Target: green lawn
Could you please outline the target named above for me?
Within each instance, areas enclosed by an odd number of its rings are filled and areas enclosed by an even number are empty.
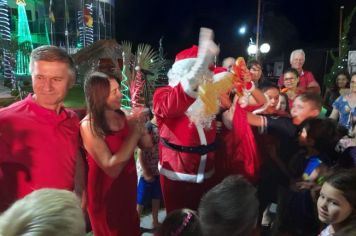
[[[76,108],[85,108],[85,98],[83,89],[80,85],[76,85],[71,89],[70,89],[64,102],[65,106],[65,107]],[[14,97],[12,98],[6,98],[0,99],[0,107],[4,107],[9,105],[15,102],[20,98],[18,97]],[[29,88],[24,88],[23,90],[27,92],[32,92],[32,89],[29,85]]]
[[[3,107],[9,106],[11,104],[16,101],[16,98],[0,98],[0,108]]]
[[[85,99],[83,87],[79,86],[81,85],[76,85],[71,89],[70,89],[64,102],[65,106],[65,107],[76,108],[85,108]]]

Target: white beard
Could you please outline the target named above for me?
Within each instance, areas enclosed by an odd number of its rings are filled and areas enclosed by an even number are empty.
[[[205,111],[205,107],[204,104],[200,98],[198,97],[194,103],[187,109],[186,114],[191,122],[193,123],[197,126],[199,126],[203,128],[211,128],[212,121],[214,120],[216,116],[215,114],[208,116]]]
[[[197,97],[196,101],[187,109],[186,114],[192,123],[198,126],[205,128],[211,128],[212,121],[215,119],[215,115],[207,115],[205,111],[205,106],[201,99]],[[169,86],[174,87],[180,83],[182,79],[185,79],[185,75],[190,71],[196,61],[195,57],[190,59],[188,59],[174,63],[171,69],[168,73],[169,82]],[[213,73],[209,70],[195,74],[195,79],[197,79],[199,84],[212,83],[213,81]]]

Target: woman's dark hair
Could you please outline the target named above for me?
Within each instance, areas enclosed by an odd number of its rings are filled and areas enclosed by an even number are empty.
[[[92,127],[91,128],[93,133],[99,136],[104,135],[110,133],[109,127],[106,121],[105,115],[106,99],[108,98],[110,91],[110,80],[115,78],[110,78],[107,74],[100,72],[93,72],[88,75],[85,80],[84,85],[84,89],[87,107],[87,111],[91,120]]]
[[[203,236],[200,221],[196,213],[189,209],[179,209],[169,213],[158,230],[155,234],[155,236]]]
[[[267,81],[265,81],[261,83],[259,87],[259,88],[262,92],[266,92],[268,90],[273,89],[277,89],[279,92],[279,87],[275,84],[271,82]]]
[[[280,92],[280,96],[283,96],[286,102],[286,107],[285,111],[289,114],[290,114],[290,110],[291,108],[289,106],[289,99],[287,94],[285,93]]]
[[[346,77],[348,81],[346,85],[346,87],[349,87],[350,85],[351,76],[350,75],[348,72],[349,71],[342,70],[344,71],[339,71],[336,75],[334,81],[334,85],[333,89],[336,93],[336,91],[339,92],[339,89],[337,84],[337,80],[338,76],[342,75],[346,75],[344,76]]]
[[[314,148],[321,152],[329,151],[330,149],[334,149],[338,141],[347,134],[347,129],[343,128],[342,126],[338,125],[337,121],[327,118],[328,119],[312,118],[314,119],[309,119],[302,123],[303,128],[305,128],[308,138],[312,138],[314,141]]]
[[[286,69],[283,73],[283,75],[287,73],[291,73],[295,74],[298,79],[299,75],[299,74],[297,70],[293,68],[290,68]]]
[[[355,214],[356,216],[356,170],[354,167],[353,169],[341,170],[339,170],[334,173],[326,178],[325,181],[326,182],[343,193],[343,195],[349,203],[353,209],[353,214]]]
[[[306,130],[308,139],[313,139],[313,148],[319,152],[319,156],[323,163],[330,167],[334,166],[338,162],[341,155],[335,151],[335,148],[340,139],[346,135],[347,135],[347,129],[340,125],[335,120],[327,118],[328,119],[312,118],[303,122],[299,127],[300,131],[304,128]]]
[[[257,60],[250,60],[252,61],[248,61],[247,66],[248,69],[250,69],[254,66],[259,66],[261,69],[262,71],[262,64]]]

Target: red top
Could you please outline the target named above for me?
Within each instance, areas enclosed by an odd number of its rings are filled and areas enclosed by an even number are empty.
[[[105,172],[99,167],[91,156],[87,156],[89,166],[88,183],[88,210],[94,235],[97,236],[136,236],[140,235],[139,218],[136,209],[136,195],[137,177],[134,157],[131,158],[118,177],[113,178],[105,174]],[[107,136],[106,135],[105,141],[113,154],[121,148],[123,141],[128,137],[128,126],[126,122],[124,129]]]
[[[310,87],[318,87],[320,92],[320,87],[318,83],[315,79],[312,73],[312,72],[303,70],[301,74],[299,76],[299,80],[298,87],[302,92],[307,90]],[[284,79],[284,75],[282,74],[279,79],[278,81],[278,85],[279,87],[283,87]]]
[[[78,149],[79,125],[79,121],[75,113],[62,107],[58,115],[53,111],[44,108],[35,103],[32,99],[32,93],[25,99],[15,103],[8,107],[0,109],[0,172],[2,171],[3,175],[0,174],[0,212],[5,209],[16,200],[25,196],[34,190],[44,188],[53,188],[73,190],[74,182],[75,160]]]

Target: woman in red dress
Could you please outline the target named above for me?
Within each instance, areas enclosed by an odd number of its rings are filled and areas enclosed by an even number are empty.
[[[99,72],[93,72],[86,80],[84,89],[87,103],[88,115],[82,120],[80,129],[84,147],[86,151],[89,168],[87,193],[88,191],[88,211],[94,235],[97,236],[125,236],[129,235],[136,236],[140,235],[139,220],[136,209],[136,195],[137,177],[133,152],[138,144],[141,148],[150,147],[152,144],[150,137],[144,125],[144,118],[142,113],[135,114],[128,119],[120,109],[122,96],[119,85],[114,76]]]

